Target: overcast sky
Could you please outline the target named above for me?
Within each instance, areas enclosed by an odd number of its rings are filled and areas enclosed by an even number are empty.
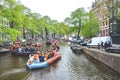
[[[92,4],[93,1],[94,3],[94,0],[20,0],[22,4],[31,9],[32,12],[40,13],[42,16],[48,15],[52,20],[58,20],[59,22],[64,21],[65,18],[70,16],[70,13],[78,8],[79,8],[83,7],[84,8],[88,11]]]

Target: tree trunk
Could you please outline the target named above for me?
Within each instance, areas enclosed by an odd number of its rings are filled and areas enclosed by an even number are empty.
[[[81,26],[81,21],[79,21],[79,25],[78,30],[77,39],[78,41],[79,37]]]
[[[23,26],[23,38],[26,39],[25,32],[25,28]]]
[[[55,32],[54,34],[54,39],[55,37]]]
[[[14,27],[14,22],[12,20],[9,24],[11,29],[12,28]]]
[[[47,40],[48,36],[48,33],[47,28],[45,28],[46,38]]]
[[[34,33],[32,31],[32,39],[34,39]]]

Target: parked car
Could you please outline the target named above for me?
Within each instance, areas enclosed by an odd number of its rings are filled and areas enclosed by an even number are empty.
[[[80,45],[83,46],[87,46],[87,42],[81,42]]]
[[[78,44],[79,44],[85,41],[81,39],[80,39],[75,42]]]
[[[76,43],[77,39],[73,39],[69,42],[73,43]]]

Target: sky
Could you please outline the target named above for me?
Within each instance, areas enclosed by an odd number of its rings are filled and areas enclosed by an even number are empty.
[[[22,2],[20,3],[31,9],[32,12],[39,13],[43,16],[47,16],[46,15],[50,17],[52,20],[56,20],[60,22],[64,21],[65,18],[70,16],[71,12],[75,11],[77,9],[82,7],[85,8],[86,11],[89,11],[89,9],[92,5],[92,2],[96,1],[94,0],[19,0]]]

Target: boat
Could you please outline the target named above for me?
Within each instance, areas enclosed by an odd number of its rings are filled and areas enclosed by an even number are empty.
[[[71,50],[76,53],[77,52],[81,52],[82,51],[82,47],[81,49],[80,47],[75,45],[71,45]]]
[[[49,59],[43,62],[34,62],[31,64],[29,64],[29,62],[26,63],[27,69],[31,70],[32,69],[45,68],[49,66],[57,61],[61,59],[61,55],[60,54],[56,54],[56,55]]]
[[[31,54],[35,54],[35,52],[14,52],[14,55],[21,56],[29,56]]]
[[[0,48],[0,53],[6,53],[10,52],[10,49],[8,49],[2,48],[1,50]]]

